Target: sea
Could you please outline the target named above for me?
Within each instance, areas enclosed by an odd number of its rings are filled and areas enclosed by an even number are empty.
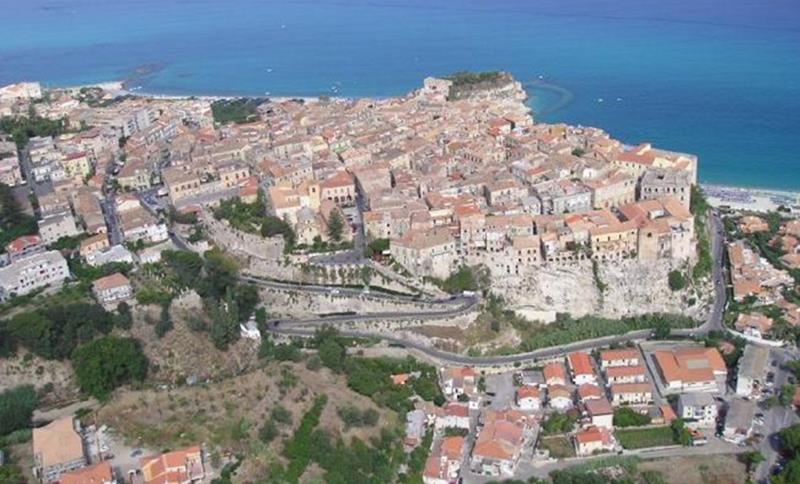
[[[633,145],[646,140],[660,147],[699,155],[701,181],[724,185],[800,190],[800,0],[409,0],[0,0],[0,84],[32,79],[55,87],[123,79],[143,93],[209,95],[388,97],[420,87],[423,77],[465,70],[507,70],[526,85],[537,120],[603,127],[613,136]]]

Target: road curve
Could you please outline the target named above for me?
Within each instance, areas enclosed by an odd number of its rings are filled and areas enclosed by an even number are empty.
[[[511,355],[475,357],[445,351],[408,339],[376,332],[343,329],[339,332],[346,337],[375,338],[412,349],[448,364],[479,366],[495,366],[528,362],[534,360],[562,355],[567,352],[583,350],[649,338],[652,330],[639,330],[619,335],[615,335],[593,339]],[[299,320],[284,320],[271,322],[269,331],[276,334],[291,336],[309,336],[314,334],[314,326],[352,322],[412,320],[422,320],[461,315],[475,308],[479,301],[477,297],[460,296],[444,300],[435,300],[438,304],[457,305],[457,308],[438,311],[393,312],[347,315],[337,315]],[[710,223],[708,227],[713,261],[712,282],[714,286],[715,300],[707,321],[697,328],[673,330],[672,335],[686,337],[703,335],[712,330],[724,330],[723,318],[727,295],[725,284],[726,279],[724,265],[724,240],[722,223],[717,212],[712,210],[708,219]],[[242,280],[267,287],[319,293],[332,293],[332,288],[328,286],[300,285],[279,281],[271,281],[244,276]],[[421,302],[426,300],[398,295],[373,293],[369,296],[401,301],[415,300]],[[363,295],[361,290],[347,288],[337,288],[340,294]]]

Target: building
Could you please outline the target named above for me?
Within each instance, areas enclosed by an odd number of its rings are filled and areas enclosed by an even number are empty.
[[[571,409],[573,406],[572,391],[564,385],[554,384],[548,386],[548,404],[553,410],[564,411]]]
[[[76,225],[75,220],[72,214],[68,212],[63,212],[55,214],[49,215],[38,221],[39,232],[45,244],[51,244],[63,237],[71,237],[80,234],[81,232]]]
[[[559,363],[549,363],[543,368],[543,373],[546,385],[565,385],[567,382],[567,377],[566,370],[563,364]]]
[[[203,481],[205,477],[205,470],[202,450],[199,445],[185,449],[173,451],[156,456],[141,458],[140,463],[144,484],[189,484]]]
[[[521,410],[532,411],[537,411],[541,409],[542,402],[540,394],[540,390],[537,386],[525,385],[518,388],[516,394],[516,401],[518,406]]]
[[[736,386],[736,394],[742,397],[749,397],[758,392],[764,380],[769,356],[769,349],[751,344],[747,344],[738,363],[738,368]]]
[[[88,464],[84,451],[83,442],[78,430],[80,424],[70,416],[58,419],[43,427],[33,429],[32,439],[33,441],[34,475],[46,484],[58,482],[62,474],[83,468]]]
[[[638,259],[643,261],[670,260],[693,260],[696,255],[696,251],[694,235],[694,218],[688,209],[677,199],[672,196],[656,200],[645,200],[635,203],[622,206],[618,209],[625,220],[633,223],[638,228],[637,255]]]
[[[756,402],[736,398],[731,401],[726,414],[722,437],[724,439],[737,444],[744,442],[751,435],[756,406]]]
[[[716,425],[716,421],[718,413],[718,407],[713,397],[709,393],[694,392],[690,393],[684,393],[679,396],[678,405],[678,413],[688,426],[695,428],[714,428]]]
[[[25,295],[37,289],[50,285],[60,284],[70,276],[67,263],[63,256],[57,251],[50,251],[33,255],[18,261],[0,269],[0,301],[4,301],[14,295]]]
[[[85,258],[87,263],[92,266],[97,267],[113,262],[117,262],[133,264],[134,260],[133,254],[121,244],[117,244],[106,249],[108,250],[91,252]]]
[[[93,282],[92,289],[93,294],[99,303],[104,304],[112,304],[130,299],[133,295],[133,289],[127,277],[120,273],[115,273],[98,279]]]
[[[477,389],[476,384],[476,374],[473,368],[467,367],[450,367],[442,370],[441,377],[441,384],[444,394],[449,397],[456,398],[460,395],[464,394],[470,396],[475,394]]]
[[[604,392],[598,385],[590,383],[586,383],[578,386],[577,391],[579,401],[583,403],[589,400],[599,399],[604,398]]]
[[[752,313],[741,313],[739,314],[735,323],[735,329],[748,336],[756,338],[763,338],[771,329],[774,323],[773,319],[761,313],[754,312]]]
[[[609,429],[591,426],[576,433],[574,439],[575,450],[578,456],[588,456],[602,452],[613,451],[615,447],[615,443],[612,435]]]
[[[5,248],[9,263],[13,263],[32,255],[43,253],[46,249],[45,245],[42,240],[38,235],[25,235],[11,241]]]
[[[405,433],[404,442],[405,448],[412,449],[421,444],[425,435],[427,417],[424,411],[418,409],[406,413]]]
[[[717,349],[696,346],[675,347],[668,350],[660,350],[654,351],[653,355],[658,373],[667,392],[702,391],[713,392],[719,391],[719,381],[723,386],[727,376],[727,370],[724,360]]]
[[[647,381],[645,365],[638,365],[636,366],[622,366],[608,367],[606,370],[606,378],[607,384],[626,383],[642,383]]]
[[[605,397],[602,398],[589,400],[584,403],[584,408],[591,425],[600,428],[613,429],[613,410],[611,405]]]
[[[467,404],[452,402],[448,402],[438,413],[435,420],[435,428],[438,430],[449,428],[455,428],[469,430],[470,426],[469,406]]]
[[[652,389],[650,383],[620,383],[618,384],[612,384],[610,388],[612,397],[612,402],[614,406],[627,405],[640,405],[652,402]]]
[[[647,200],[659,199],[668,196],[672,196],[679,200],[682,205],[688,210],[690,207],[692,182],[690,173],[686,171],[678,171],[662,169],[650,169],[645,172],[640,181],[640,199]]]
[[[589,354],[584,352],[574,352],[567,355],[567,360],[574,384],[579,385],[590,383],[596,383],[596,378]]]
[[[636,366],[640,365],[640,354],[638,350],[634,348],[626,348],[624,349],[614,349],[601,351],[600,355],[601,367],[604,370],[611,367],[630,366]]]
[[[107,460],[98,464],[63,474],[60,478],[59,483],[62,484],[116,484],[117,480],[115,479],[111,465]]]
[[[405,233],[401,238],[390,241],[390,248],[392,256],[398,263],[411,273],[417,276],[429,276],[442,279],[446,279],[456,267],[456,243],[449,229],[442,227],[438,227],[428,230],[411,230]]]
[[[487,411],[485,418],[485,424],[478,434],[472,453],[471,467],[479,473],[488,476],[512,476],[523,450],[526,440],[526,423],[520,416],[508,411],[503,412]]]
[[[465,445],[465,438],[461,436],[446,436],[442,440],[440,445],[431,453],[426,462],[423,474],[423,482],[426,484],[448,484],[458,481]]]

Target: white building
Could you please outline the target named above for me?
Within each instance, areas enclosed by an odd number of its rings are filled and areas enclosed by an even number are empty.
[[[678,408],[679,416],[685,421],[688,426],[695,428],[715,428],[718,411],[718,407],[713,397],[709,393],[697,392],[693,393],[687,393],[679,395]]]
[[[86,255],[86,261],[89,265],[97,267],[113,262],[119,262],[133,264],[134,260],[133,254],[123,246],[118,244],[113,246],[103,252],[97,251],[92,252]]]
[[[114,273],[108,276],[103,277],[94,281],[92,289],[93,294],[100,304],[111,304],[126,300],[131,298],[133,294],[133,289],[127,277],[120,273]]]
[[[39,232],[45,244],[51,244],[64,237],[76,236],[82,232],[77,227],[74,218],[71,213],[65,212],[49,215],[38,221]]]
[[[757,390],[757,386],[761,385],[765,376],[765,371],[769,354],[768,348],[758,346],[750,344],[745,347],[742,357],[739,361],[736,386],[736,394],[743,397],[749,397]]]
[[[69,271],[67,263],[63,256],[57,251],[50,251],[34,255],[18,261],[0,269],[0,301],[4,301],[13,295],[25,295],[39,288],[52,284],[60,284],[69,277]]]

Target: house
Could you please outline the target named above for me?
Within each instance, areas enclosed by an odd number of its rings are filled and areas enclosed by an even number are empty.
[[[7,244],[5,248],[9,263],[13,263],[32,255],[43,253],[46,249],[45,245],[42,240],[38,235],[26,235],[17,238]]]
[[[92,266],[97,267],[113,262],[117,262],[133,264],[134,260],[133,254],[121,244],[117,244],[102,251],[94,251],[86,255],[86,263]]]
[[[485,416],[485,423],[478,435],[472,452],[471,467],[481,474],[491,476],[512,476],[523,450],[526,440],[526,423],[523,417],[510,411],[488,411]]]
[[[565,385],[567,382],[567,377],[566,370],[563,364],[559,363],[549,363],[543,368],[543,373],[546,385]]]
[[[740,218],[738,226],[741,231],[746,234],[753,234],[759,232],[765,232],[769,231],[769,224],[765,220],[761,218],[756,216],[747,215]]]
[[[564,385],[555,384],[548,386],[548,403],[550,407],[556,410],[563,411],[570,409],[573,405],[572,392]]]
[[[140,459],[140,466],[144,484],[189,484],[203,481],[206,477],[202,450],[199,445],[166,453],[156,456],[148,457]]]
[[[116,484],[117,480],[115,479],[111,465],[107,460],[98,464],[63,474],[60,478],[59,483],[62,484]]]
[[[589,354],[584,352],[574,352],[567,355],[567,360],[573,381],[576,385],[580,385],[590,383],[596,383],[596,375],[595,375]]]
[[[684,393],[679,396],[678,405],[678,413],[688,426],[695,428],[714,428],[716,425],[716,421],[718,413],[718,407],[713,397],[709,393],[695,392],[690,393]]]
[[[98,279],[93,282],[92,289],[93,294],[99,303],[104,304],[111,304],[127,300],[131,298],[133,294],[133,290],[129,280],[122,274],[117,272]]]
[[[769,356],[769,352],[768,348],[749,344],[745,347],[738,364],[737,380],[736,385],[736,394],[746,398],[751,396],[758,391],[764,380]]]
[[[596,384],[587,383],[577,386],[578,401],[583,402],[590,400],[603,398],[604,394],[603,390]]]
[[[24,295],[48,285],[58,285],[70,276],[68,265],[63,256],[57,251],[49,251],[43,253],[32,255],[0,269],[0,301],[4,301],[15,295]]]
[[[611,367],[632,366],[636,366],[640,365],[640,354],[638,350],[634,348],[625,348],[623,349],[614,349],[602,351],[600,354],[601,368],[604,370]]]
[[[599,452],[614,451],[615,443],[611,433],[608,429],[592,426],[575,433],[574,441],[575,448],[577,456],[589,456]]]
[[[754,312],[752,313],[740,313],[735,323],[736,330],[741,332],[746,335],[756,338],[763,338],[770,330],[774,323],[773,319],[761,313]]]
[[[60,418],[43,427],[34,428],[32,436],[33,443],[34,475],[46,484],[58,482],[62,474],[83,468],[88,464],[84,453],[83,442],[78,430],[80,425],[78,421],[69,416]]]
[[[79,251],[80,256],[87,260],[92,253],[93,254],[104,251],[110,247],[108,235],[104,233],[99,233],[89,237],[81,241]]]
[[[445,436],[442,440],[440,445],[431,453],[426,462],[423,474],[423,482],[426,484],[448,484],[458,481],[465,445],[465,438],[461,436]]]
[[[421,444],[425,434],[425,430],[427,421],[427,417],[424,411],[418,409],[406,413],[405,435],[404,444],[407,448],[412,449]]]
[[[467,404],[453,402],[449,402],[439,411],[435,421],[435,428],[438,430],[449,428],[470,429],[470,423],[469,408]]]
[[[587,416],[590,421],[591,425],[601,428],[613,429],[613,410],[607,399],[604,396],[603,398],[588,400],[583,405]]]
[[[715,392],[719,391],[718,380],[722,385],[726,381],[727,371],[725,363],[717,349],[697,346],[685,346],[662,350],[654,351],[653,355],[659,375],[662,380],[666,391],[678,392],[693,391],[700,391]]]
[[[641,404],[646,404],[652,402],[652,391],[650,383],[620,383],[618,384],[612,384],[610,389],[612,397],[612,403],[616,406],[630,404],[634,405]]]
[[[52,244],[63,237],[72,237],[80,234],[81,232],[76,225],[75,220],[72,214],[68,212],[63,212],[55,214],[49,215],[38,221],[39,232],[46,245]]]
[[[734,398],[731,402],[727,411],[722,436],[723,439],[738,444],[742,443],[751,435],[756,406],[755,402],[738,398]]]
[[[390,250],[393,257],[396,261],[411,273],[418,276],[430,276],[445,279],[449,277],[456,264],[456,242],[449,229],[444,227],[437,227],[432,229],[422,230],[409,230],[401,238],[390,240]]]
[[[517,389],[516,396],[516,400],[517,404],[521,410],[536,411],[540,410],[542,404],[539,387],[530,385],[523,385]]]
[[[450,397],[455,398],[463,394],[471,396],[475,394],[477,390],[476,381],[476,375],[474,369],[469,367],[450,367],[442,370],[441,375],[441,382],[443,391],[445,395]]]
[[[606,380],[608,384],[623,383],[641,383],[647,381],[646,372],[646,368],[642,365],[635,366],[620,366],[610,367],[606,369]]]

